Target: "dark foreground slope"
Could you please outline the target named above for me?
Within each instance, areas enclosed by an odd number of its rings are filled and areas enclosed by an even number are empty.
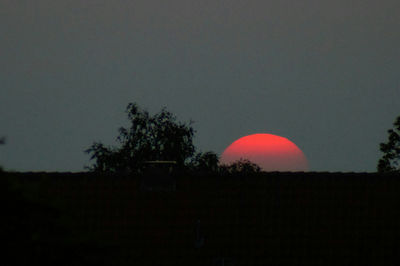
[[[399,204],[400,200],[400,175],[325,173],[272,173],[255,176],[229,177],[177,177],[176,191],[146,191],[140,189],[140,179],[127,176],[103,176],[86,173],[73,174],[47,173],[7,173],[2,176],[2,210],[5,215],[1,223],[3,239],[7,242],[5,261],[10,265],[27,265],[37,261],[43,265],[259,265],[362,265],[368,264],[385,265],[397,264],[392,258],[399,252],[400,226]]]

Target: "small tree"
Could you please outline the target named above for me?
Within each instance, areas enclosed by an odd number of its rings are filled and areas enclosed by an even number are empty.
[[[400,171],[400,116],[394,121],[394,128],[388,130],[388,134],[389,134],[387,143],[380,143],[380,149],[383,154],[382,158],[379,160],[377,170],[381,172]]]
[[[86,151],[96,162],[89,169],[96,171],[117,172],[123,171],[136,172],[140,171],[145,161],[164,160],[173,161],[177,162],[178,167],[184,167],[192,161],[195,150],[193,143],[194,130],[191,121],[187,123],[178,122],[175,116],[164,108],[158,113],[152,116],[145,110],[141,109],[135,103],[131,103],[127,106],[126,111],[131,125],[127,128],[121,127],[119,130],[119,135],[117,139],[121,147],[107,147],[103,144],[99,142],[95,142]]]

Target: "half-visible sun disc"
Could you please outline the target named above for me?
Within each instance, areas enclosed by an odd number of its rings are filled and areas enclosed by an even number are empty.
[[[286,138],[270,134],[253,134],[240,138],[227,147],[222,154],[221,159],[221,164],[229,164],[242,159],[246,159],[260,166],[263,171],[308,171],[308,162],[303,152],[292,142]]]

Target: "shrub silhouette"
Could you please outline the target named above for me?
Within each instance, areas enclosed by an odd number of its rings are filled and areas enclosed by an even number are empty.
[[[220,170],[222,174],[229,174],[236,175],[238,174],[243,175],[247,175],[261,172],[261,167],[254,163],[246,159],[241,159],[228,165],[224,165],[220,166]]]

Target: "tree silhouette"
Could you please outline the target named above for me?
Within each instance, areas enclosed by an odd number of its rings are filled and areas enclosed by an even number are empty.
[[[196,159],[203,158],[200,154],[194,157],[195,151],[193,140],[194,130],[192,126],[192,121],[186,123],[178,122],[176,116],[164,108],[158,113],[152,116],[147,111],[140,108],[135,103],[131,103],[127,106],[126,111],[130,124],[129,128],[120,127],[117,140],[121,147],[108,147],[99,142],[94,142],[85,152],[91,155],[95,162],[89,169],[96,171],[111,172],[137,172],[141,170],[145,161],[163,160],[172,161],[176,161],[178,167],[183,167],[196,164]]]
[[[394,124],[394,128],[388,130],[388,134],[389,134],[387,143],[380,143],[380,150],[384,153],[381,159],[379,160],[377,170],[381,172],[400,171],[400,116],[396,118]]]

